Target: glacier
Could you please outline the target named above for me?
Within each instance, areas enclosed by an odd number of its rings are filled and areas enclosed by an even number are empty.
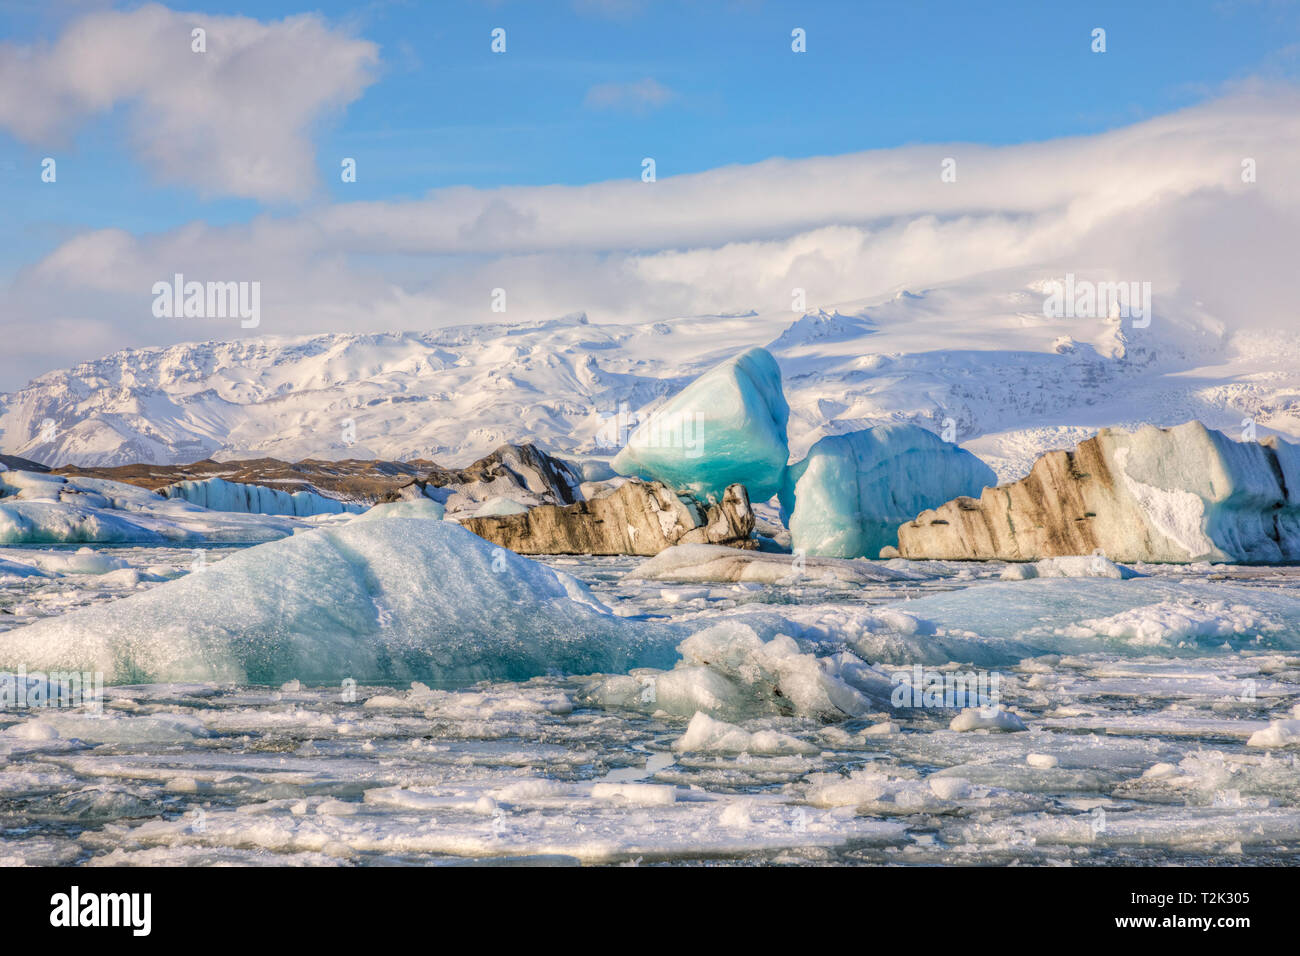
[[[260,485],[230,482],[218,477],[208,479],[180,481],[160,489],[159,494],[167,498],[178,498],[214,511],[306,517],[320,514],[361,513],[367,506],[327,497],[311,491],[288,492]]]
[[[995,472],[971,453],[916,425],[894,424],[823,438],[813,445],[806,458],[787,469],[779,491],[783,518],[790,530],[794,549],[812,555],[843,558],[878,557],[882,548],[897,546],[897,528],[923,511],[961,495],[977,495],[983,487],[996,485]]]
[[[661,481],[677,490],[720,499],[729,484],[743,483],[752,501],[765,501],[777,492],[789,457],[787,430],[790,411],[782,389],[780,368],[768,350],[754,347],[709,370],[649,415],[636,429],[611,463],[617,473]]]
[[[0,639],[0,668],[54,671],[98,671],[108,683],[219,681],[266,684],[294,679],[336,685],[347,679],[377,681],[424,680],[454,685],[486,679],[522,680],[560,670],[587,672],[671,663],[680,630],[615,617],[576,579],[491,545],[451,521],[399,517],[355,521],[248,548],[205,569],[109,604],[84,609],[7,632]]]
[[[176,498],[170,500],[138,486],[88,477],[72,479],[45,473],[8,470],[0,473],[0,545],[89,543],[151,545],[213,543],[260,543],[288,535],[303,525],[285,516],[215,512]]]

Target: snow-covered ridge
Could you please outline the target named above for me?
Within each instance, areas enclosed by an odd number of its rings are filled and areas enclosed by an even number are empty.
[[[294,338],[257,338],[127,350],[40,377],[16,392],[0,396],[0,451],[56,464],[189,463],[201,459],[302,458],[470,461],[509,441],[533,441],[556,455],[613,455],[632,424],[707,369],[751,346],[767,346],[780,366],[790,410],[790,452],[797,460],[820,437],[895,422],[911,422],[938,432],[950,423],[958,442],[986,459],[1003,481],[1021,476],[1044,449],[1070,446],[1104,425],[1170,424],[1197,418],[1216,428],[1236,429],[1248,415],[1260,429],[1300,436],[1300,342],[1281,336],[1231,335],[1195,302],[1157,290],[1154,318],[1146,329],[1109,319],[1045,318],[1041,285],[1066,270],[1046,268],[980,276],[934,289],[902,291],[887,299],[846,303],[828,312],[688,317],[641,325],[601,325],[576,315],[538,324],[466,326],[422,333],[328,334]]]

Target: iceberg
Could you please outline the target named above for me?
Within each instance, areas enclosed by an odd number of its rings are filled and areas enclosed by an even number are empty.
[[[670,670],[641,669],[629,675],[604,678],[588,689],[587,700],[602,707],[640,709],[691,718],[701,712],[712,718],[726,720],[773,714],[800,715],[834,720],[863,716],[871,711],[873,696],[878,702],[888,699],[888,681],[851,653],[842,652],[822,656],[804,651],[793,637],[781,633],[766,639],[746,623],[722,623],[701,630],[682,641],[677,648],[680,658]]]
[[[976,456],[916,425],[894,424],[823,438],[813,445],[805,459],[787,469],[780,491],[782,516],[791,532],[793,549],[812,555],[843,558],[877,557],[883,548],[897,545],[897,528],[921,512],[959,496],[978,494],[983,487],[996,485],[995,473]]]
[[[782,390],[780,369],[771,354],[762,348],[752,348],[704,373],[642,422],[610,464],[616,473],[660,481],[678,491],[688,491],[702,498],[721,498],[728,485],[743,483],[752,501],[764,502],[777,492],[789,457],[787,434],[789,408]]]
[[[289,680],[337,685],[346,680],[390,682],[415,680],[462,685],[483,679],[522,680],[556,671],[584,673],[671,664],[681,632],[672,626],[625,620],[612,614],[576,579],[494,546],[452,522],[422,518],[379,518],[320,528],[247,549],[185,577],[115,601],[44,620],[0,635],[0,669],[102,672],[106,683],[214,681],[278,685]]]
[[[752,547],[753,513],[743,485],[728,486],[719,502],[704,504],[687,494],[677,494],[661,483],[626,480],[610,493],[567,505],[540,505],[518,513],[504,512],[452,518],[485,539],[521,554],[631,554],[652,555],[678,543],[723,543],[739,548]]]
[[[488,500],[475,511],[464,517],[496,517],[508,515],[528,514],[529,507],[511,498],[504,496],[499,496]]]
[[[110,511],[51,502],[34,501],[0,502],[0,544],[11,545],[54,543],[161,544],[168,542],[168,536]],[[183,541],[189,536],[179,530],[172,540]]]
[[[523,513],[540,505],[567,505],[582,500],[581,486],[584,480],[582,470],[575,464],[549,455],[531,443],[506,444],[462,469],[446,469],[435,466],[425,477],[424,494],[446,506],[447,514],[455,520],[474,515],[485,516]]]
[[[1195,420],[1172,428],[1144,427],[1132,433],[1105,428],[1070,451],[1052,451],[1039,458],[1026,478],[1003,487],[985,489],[979,497],[960,497],[922,513],[899,529],[899,552],[907,558],[1034,560],[1067,555],[1100,554],[1113,561],[1174,563],[1211,562],[1274,563],[1300,560],[1300,447],[1273,437],[1260,441],[1237,442]]]

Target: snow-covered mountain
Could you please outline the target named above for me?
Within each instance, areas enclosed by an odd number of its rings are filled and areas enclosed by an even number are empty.
[[[1158,293],[1150,326],[1138,328],[1131,319],[1048,318],[1042,314],[1046,284],[1066,269],[991,273],[928,290],[900,290],[888,299],[843,303],[832,311],[687,317],[637,326],[593,324],[582,314],[526,325],[472,325],[422,333],[328,334],[295,338],[259,338],[127,350],[39,377],[17,392],[0,396],[0,450],[51,464],[183,463],[210,457],[431,459],[461,465],[508,441],[533,441],[559,455],[611,455],[638,418],[710,366],[750,346],[765,345],[779,360],[789,403],[791,451],[798,458],[819,437],[890,422],[912,422],[947,434],[991,463],[1002,480],[1019,477],[1046,448],[1071,446],[1102,425],[1173,424],[1196,418],[1236,435],[1248,416],[1260,432],[1300,437],[1300,337],[1278,333],[1233,333],[1192,301]],[[1095,281],[1121,278],[1096,271]]]

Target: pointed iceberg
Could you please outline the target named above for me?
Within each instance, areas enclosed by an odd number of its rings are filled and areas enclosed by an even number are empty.
[[[897,528],[921,512],[961,495],[978,495],[983,487],[996,485],[995,473],[976,456],[916,425],[894,424],[823,438],[813,445],[805,459],[787,470],[781,493],[782,516],[791,532],[793,548],[811,555],[846,558],[878,556],[882,548],[897,545]]]
[[[790,409],[783,394],[779,367],[769,351],[753,348],[703,374],[657,410],[635,430],[612,463],[615,472],[663,482],[674,489],[720,500],[728,485],[743,483],[752,501],[764,502],[777,492],[788,460],[787,427]]]

